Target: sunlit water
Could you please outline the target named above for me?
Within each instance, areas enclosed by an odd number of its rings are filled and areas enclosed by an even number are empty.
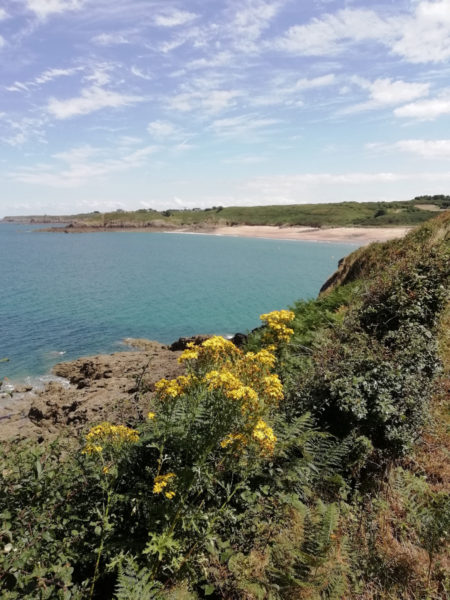
[[[0,363],[0,378],[21,379],[28,375],[35,376],[47,374],[53,364],[85,355],[125,350],[121,340],[127,337],[143,337],[167,343],[180,337],[201,333],[233,334],[238,331],[245,332],[259,325],[259,313],[290,306],[297,299],[314,297],[327,277],[335,270],[339,259],[355,249],[356,245],[302,242],[159,233],[107,233],[61,234],[35,232],[36,226],[0,223],[0,357],[10,361]]]

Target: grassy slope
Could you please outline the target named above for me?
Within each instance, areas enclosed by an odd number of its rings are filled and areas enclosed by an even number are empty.
[[[205,226],[243,224],[254,225],[295,225],[321,227],[360,226],[386,226],[417,225],[435,216],[435,212],[422,208],[429,204],[444,209],[450,205],[450,196],[421,197],[408,201],[386,203],[360,202],[347,202],[324,204],[308,204],[241,207],[215,207],[210,209],[178,210],[168,210],[160,212],[150,209],[143,209],[136,211],[118,211],[107,213],[94,213],[74,215],[66,217],[55,217],[51,219],[75,222],[80,225],[102,226],[110,227],[114,226],[143,227],[155,224],[161,226]],[[416,205],[423,206],[420,210]],[[42,217],[33,217],[37,220]]]
[[[328,204],[283,205],[247,207],[219,207],[203,210],[171,210],[158,213],[154,211],[118,212],[101,215],[89,215],[81,217],[83,221],[94,224],[146,224],[155,220],[168,225],[209,225],[220,224],[277,225],[330,226],[360,225],[366,226],[415,225],[435,216],[433,212],[415,208],[415,201],[408,202],[382,203],[347,202]],[[445,200],[433,199],[440,206],[445,206]],[[425,205],[426,201],[421,199],[420,204]]]

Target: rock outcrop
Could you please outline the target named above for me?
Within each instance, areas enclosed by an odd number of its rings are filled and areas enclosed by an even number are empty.
[[[170,350],[164,345],[146,340],[137,340],[142,350],[81,358],[77,360],[56,365],[53,370],[54,374],[70,383],[70,386],[60,381],[51,381],[40,391],[18,388],[0,400],[0,440],[8,440],[16,438],[49,439],[66,434],[75,435],[86,429],[90,424],[106,420],[119,423],[127,423],[143,417],[151,405],[155,382],[162,378],[173,378],[184,372],[184,367],[177,362],[180,352]]]

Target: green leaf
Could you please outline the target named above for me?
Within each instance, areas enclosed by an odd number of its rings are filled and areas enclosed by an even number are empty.
[[[208,584],[203,586],[204,594],[205,596],[209,596],[213,594],[215,590],[215,586],[211,584]]]

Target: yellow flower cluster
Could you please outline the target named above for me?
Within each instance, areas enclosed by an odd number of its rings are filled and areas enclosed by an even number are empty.
[[[101,453],[103,450],[103,446],[97,444],[87,443],[82,451],[82,454],[85,454],[92,455]]]
[[[263,377],[263,381],[264,391],[265,395],[272,399],[276,404],[283,399],[283,387],[281,382],[277,374],[271,374]]]
[[[166,487],[170,484],[172,479],[175,477],[175,473],[170,472],[164,475],[159,475],[155,477],[153,489],[153,494],[158,494],[164,492],[165,496],[169,499],[173,498],[175,496],[175,492],[170,490],[168,491],[164,491]]]
[[[189,387],[194,383],[195,383],[196,379],[193,375],[189,374],[190,375],[183,375],[176,378],[177,379],[168,380],[164,378],[159,381],[155,384],[155,389],[161,399],[175,398],[186,392]]]
[[[288,327],[287,324],[293,321],[295,317],[294,312],[286,310],[280,310],[260,315],[260,319],[266,323],[270,333],[268,337],[273,338],[277,341],[285,342],[289,342],[290,339],[294,332],[292,328]]]
[[[259,418],[254,426],[245,435],[240,433],[230,433],[221,441],[221,447],[225,448],[231,445],[238,449],[243,447],[248,444],[250,438],[258,444],[263,455],[268,456],[273,453],[277,439],[271,427],[263,420]]]
[[[199,353],[194,342],[189,342],[186,348],[178,359],[178,362],[181,363],[185,361],[194,360],[199,358]]]
[[[128,443],[136,443],[139,439],[139,433],[135,430],[122,425],[114,425],[108,422],[104,422],[91,428],[86,437],[86,444],[83,450],[83,454],[94,454],[102,452],[104,445],[116,445],[116,446]]]
[[[277,359],[274,353],[279,341],[288,341],[294,331],[287,326],[294,318],[294,313],[285,309],[261,315],[261,319],[266,322],[269,334],[267,342],[274,342],[257,352],[244,353],[231,342],[220,336],[213,336],[199,345],[190,342],[178,360],[182,363],[187,361],[190,374],[170,380],[163,379],[155,385],[159,400],[176,399],[192,389],[193,385],[203,392],[221,392],[223,401],[230,400],[237,405],[243,418],[239,425],[221,441],[221,447],[225,448],[231,445],[242,448],[246,445],[256,443],[260,448],[262,454],[268,455],[272,453],[277,439],[271,427],[261,418],[271,407],[277,406],[283,397],[283,386],[277,374],[272,373]],[[167,485],[166,476],[158,476],[155,480],[154,493],[161,493]],[[154,418],[153,412],[148,419]]]
[[[245,438],[243,434],[229,434],[223,439],[221,443],[221,447],[224,448],[230,445],[240,445],[246,442]]]
[[[232,356],[238,354],[239,352],[238,348],[230,341],[220,336],[213,336],[203,342],[201,347],[203,351],[206,351],[209,355],[215,359],[221,359],[224,355],[228,355]]]
[[[244,407],[248,408],[250,404],[255,408],[258,400],[258,395],[255,390],[248,386],[241,385],[240,387],[231,390],[227,393],[227,397],[234,400],[241,401]]]
[[[197,360],[201,363],[224,363],[234,359],[240,352],[236,346],[230,341],[220,336],[213,336],[197,346],[193,343],[189,343],[178,360],[180,363],[192,360]]]
[[[204,379],[207,384],[210,391],[216,389],[222,389],[226,391],[231,391],[235,389],[240,387],[242,384],[238,377],[237,377],[232,373],[228,370],[223,370],[221,371],[215,370],[206,373]]]
[[[272,454],[276,443],[277,439],[273,432],[273,429],[269,426],[261,419],[259,419],[252,433],[253,439],[260,445],[261,449],[264,454]]]

